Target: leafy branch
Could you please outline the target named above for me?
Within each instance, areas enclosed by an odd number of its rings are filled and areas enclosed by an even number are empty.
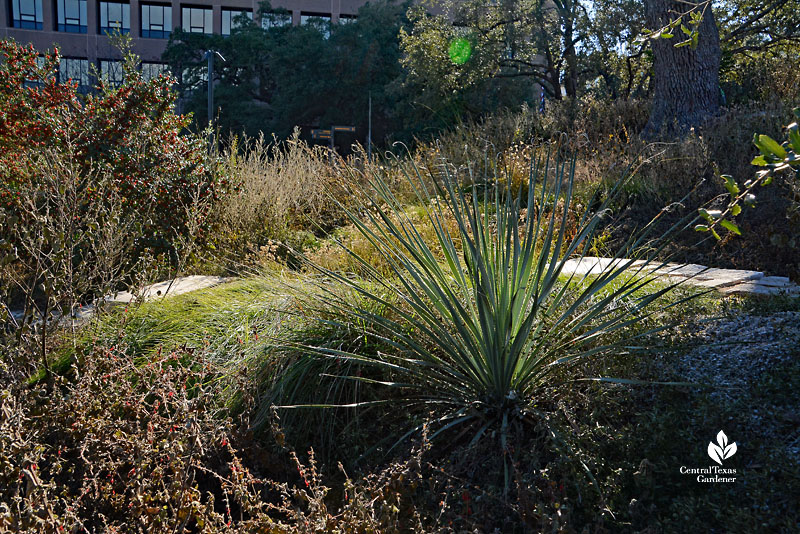
[[[792,110],[797,120],[786,127],[785,141],[781,144],[765,134],[754,134],[753,144],[760,150],[760,155],[754,158],[751,163],[762,168],[756,174],[755,178],[748,180],[741,186],[729,175],[719,175],[724,181],[730,197],[726,210],[712,210],[700,209],[698,214],[705,219],[707,224],[700,224],[695,226],[696,231],[709,232],[719,241],[720,237],[716,229],[720,226],[740,236],[742,232],[732,219],[742,212],[742,203],[749,207],[754,207],[756,200],[756,195],[752,192],[758,185],[767,186],[772,182],[776,173],[792,170],[800,177],[800,127],[798,123],[800,119],[800,107]]]
[[[680,2],[691,6],[688,11],[681,13],[677,13],[676,17],[660,28],[656,30],[643,29],[641,36],[637,38],[637,41],[643,43],[650,40],[663,39],[670,39],[675,37],[676,30],[679,29],[686,36],[684,40],[678,42],[674,45],[676,48],[690,46],[694,49],[697,46],[699,37],[699,28],[707,10],[711,5],[711,0],[704,0],[698,3],[688,2]]]

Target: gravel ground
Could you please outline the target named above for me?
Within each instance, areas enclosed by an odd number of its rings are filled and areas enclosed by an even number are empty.
[[[709,394],[710,399],[723,405],[734,403],[742,408],[738,415],[751,428],[757,428],[763,436],[772,435],[787,447],[790,453],[800,459],[800,395],[790,391],[779,399],[776,404],[753,398],[753,387],[768,373],[778,368],[785,369],[788,364],[800,358],[800,312],[781,312],[762,316],[748,315],[716,320],[704,325],[698,336],[707,344],[690,350],[679,359],[676,370],[687,381],[709,385],[715,389]],[[787,421],[794,429],[788,436],[785,429]]]
[[[694,349],[681,357],[678,369],[688,381],[703,383],[720,389],[714,394],[724,398],[731,390],[746,389],[766,371],[777,365],[787,363],[800,355],[800,312],[782,312],[765,316],[742,315],[738,317],[718,320],[706,325],[699,336],[709,345]]]

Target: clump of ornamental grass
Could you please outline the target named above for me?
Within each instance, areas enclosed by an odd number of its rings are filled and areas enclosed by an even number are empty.
[[[421,429],[424,419],[432,423],[432,440],[451,430],[476,442],[483,436],[496,436],[505,449],[511,426],[548,419],[537,405],[546,389],[577,380],[632,383],[631,379],[599,375],[576,377],[575,369],[601,369],[603,359],[630,352],[648,336],[667,327],[651,319],[660,311],[683,301],[663,299],[676,284],[652,284],[652,270],[664,265],[654,260],[671,235],[690,224],[688,218],[673,226],[666,236],[653,237],[653,223],[632,235],[616,253],[616,260],[596,267],[590,274],[570,274],[567,262],[586,257],[625,180],[596,195],[575,217],[573,202],[575,160],[546,157],[532,160],[526,183],[514,191],[498,168],[489,177],[460,173],[444,162],[438,171],[425,174],[413,165],[405,167],[405,176],[425,214],[425,234],[379,173],[365,179],[369,187],[353,197],[362,200],[358,209],[343,208],[353,226],[381,261],[380,269],[362,253],[343,246],[359,269],[359,276],[311,264],[321,276],[310,278],[304,317],[314,316],[324,328],[352,332],[371,342],[368,350],[352,350],[345,343],[294,343],[290,347],[298,357],[277,374],[267,401],[292,406],[388,408],[387,413],[407,415],[406,437]],[[332,381],[355,382],[370,392],[370,398],[331,400],[332,386],[319,387],[319,377],[302,387],[296,379],[310,369]]]

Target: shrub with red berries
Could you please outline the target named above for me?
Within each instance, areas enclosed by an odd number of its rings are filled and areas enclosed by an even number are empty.
[[[131,214],[146,207],[148,211],[156,209],[159,216],[143,225],[142,236],[145,245],[165,250],[176,237],[186,235],[190,224],[200,228],[210,205],[224,184],[217,171],[215,162],[207,155],[205,142],[201,136],[185,133],[190,118],[174,113],[176,95],[171,88],[173,81],[166,73],[147,81],[137,70],[135,58],[129,55],[124,64],[125,78],[121,86],[115,87],[98,79],[96,90],[86,95],[80,95],[76,81],[60,81],[58,77],[60,55],[58,49],[41,57],[31,46],[23,46],[9,39],[0,43],[0,202],[0,208],[13,215],[30,183],[37,180],[36,156],[44,150],[55,150],[78,165],[83,176],[100,175],[111,177],[117,196]],[[102,201],[91,196],[96,193],[90,185],[84,189],[87,202]]]

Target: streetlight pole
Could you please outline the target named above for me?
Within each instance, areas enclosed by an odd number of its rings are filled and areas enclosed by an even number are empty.
[[[209,150],[211,150],[213,146],[213,132],[214,108],[213,104],[214,100],[214,60],[216,55],[223,61],[225,61],[224,57],[218,52],[210,49],[205,52],[205,57],[208,63],[207,71],[208,93],[208,116],[210,132],[209,133]]]
[[[213,120],[213,86],[214,64],[214,60],[216,53],[213,51],[209,50],[205,53],[208,63],[207,73],[208,91],[208,118],[210,124]]]

